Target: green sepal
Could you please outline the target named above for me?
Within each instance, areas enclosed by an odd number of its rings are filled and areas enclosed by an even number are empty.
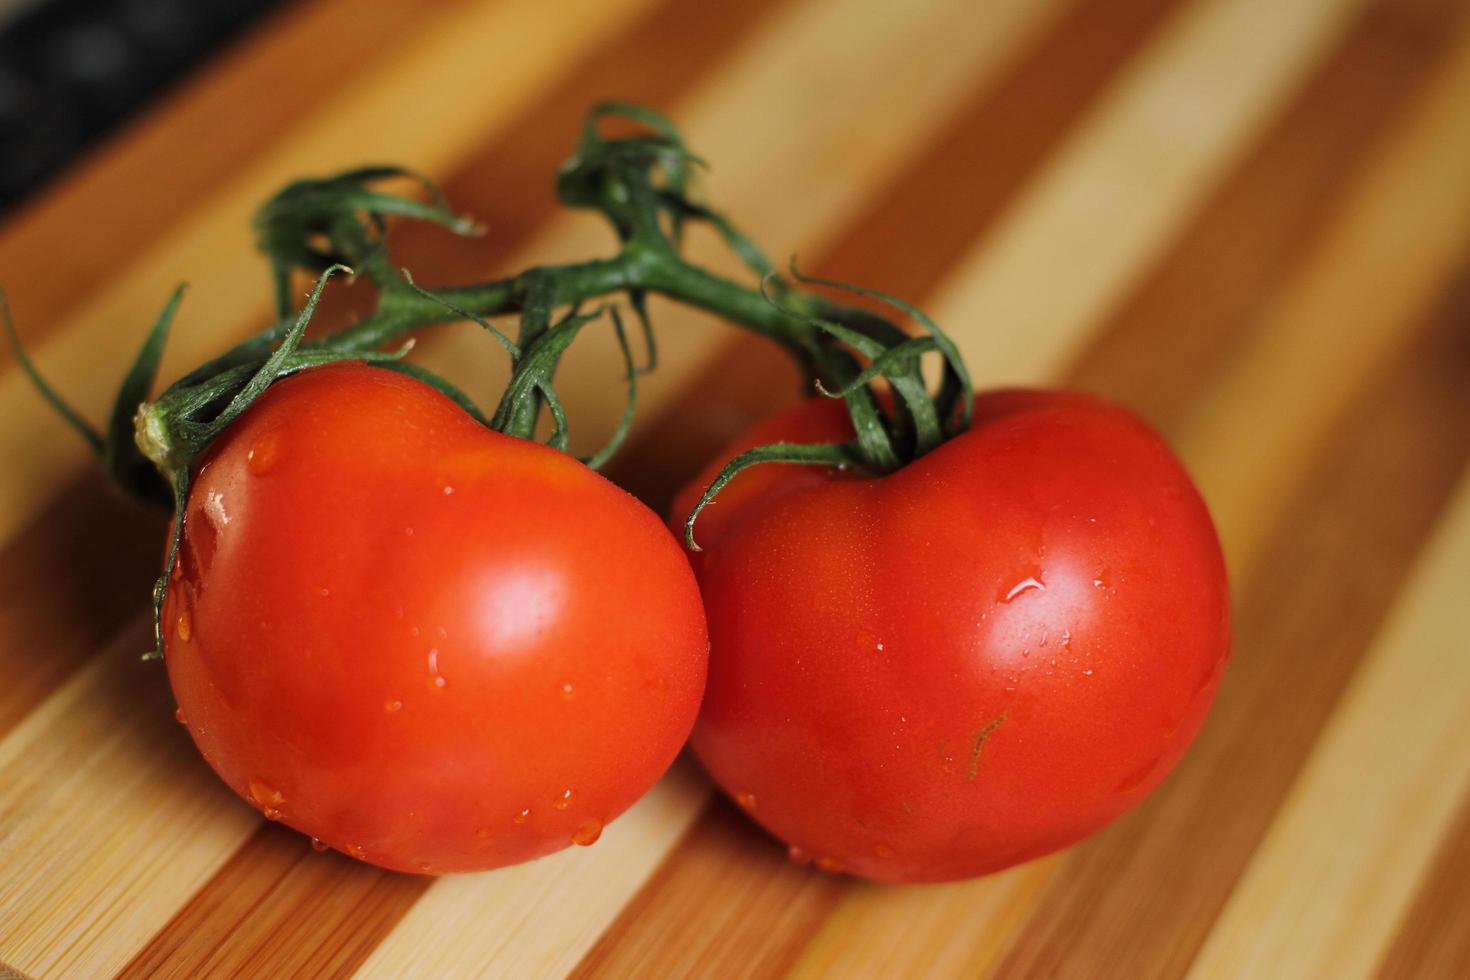
[[[0,321],[3,325],[12,354],[32,385],[44,399],[62,418],[67,424],[83,438],[94,453],[100,457],[106,452],[106,440],[103,434],[88,422],[42,376],[23,347],[13,322],[7,294],[0,288]]]
[[[174,319],[187,288],[186,284],[180,284],[162,309],[119,388],[110,417],[102,460],[103,468],[117,484],[142,495],[150,495],[160,479],[158,473],[137,451],[134,443],[135,417],[139,406],[148,399],[152,391]]]
[[[616,306],[610,306],[609,310],[614,326],[615,334],[624,357],[627,392],[623,413],[613,434],[597,452],[582,461],[592,470],[600,470],[622,445],[633,424],[636,408],[638,371],[623,323]]]
[[[725,465],[706,489],[685,520],[684,533],[686,546],[691,550],[697,552],[702,550],[694,538],[694,526],[699,515],[728,483],[744,470],[757,465],[772,463],[831,466],[839,469],[865,465],[864,451],[860,445],[855,443],[773,443],[753,448],[736,456]]]
[[[814,284],[843,290],[882,301],[910,316],[928,330],[944,359],[945,375],[937,401],[946,427],[950,424],[949,412],[943,411],[947,405],[952,410],[958,401],[958,418],[952,433],[967,430],[973,418],[974,396],[973,383],[963,358],[954,342],[936,322],[913,304],[884,292],[848,283],[802,274],[792,262],[791,271],[793,277],[804,284]]]

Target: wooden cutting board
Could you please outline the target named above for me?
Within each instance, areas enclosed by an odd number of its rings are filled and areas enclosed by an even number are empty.
[[[269,282],[249,240],[250,209],[287,179],[368,161],[402,161],[434,176],[490,233],[471,243],[420,230],[399,236],[400,257],[431,285],[606,252],[605,231],[554,206],[550,179],[589,103],[608,96],[642,100],[672,113],[713,168],[707,190],[777,255],[918,300],[955,334],[982,383],[1076,383],[1132,405],[1164,431],[1197,476],[1220,524],[1235,583],[1237,651],[1209,725],[1183,765],[1148,803],[1080,847],[989,878],[939,887],[880,887],[793,867],[683,763],[595,845],[510,870],[438,880],[388,874],[328,852],[259,817],[214,780],[176,724],[162,669],[138,662],[161,522],[113,499],[7,358],[0,375],[0,976],[681,976],[1470,977],[1470,480],[1470,8],[1461,0],[1037,0],[1033,2],[770,0],[715,5],[663,0],[314,1],[290,6],[0,225],[0,280],[42,369],[99,419],[124,362],[176,280],[192,282],[166,370],[179,370],[267,320]],[[614,475],[656,505],[728,435],[792,394],[778,354],[705,318],[664,305],[656,313],[664,363],[642,389],[638,435]],[[590,441],[615,420],[623,393],[605,377],[612,348],[579,351],[559,380]],[[494,391],[487,344],[452,328],[427,339],[422,358]]]

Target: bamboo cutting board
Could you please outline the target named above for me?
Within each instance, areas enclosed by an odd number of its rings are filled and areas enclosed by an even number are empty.
[[[776,255],[915,299],[949,328],[982,384],[1066,382],[1131,404],[1164,432],[1196,475],[1220,525],[1235,585],[1237,653],[1200,742],[1155,797],[1095,838],[1058,855],[980,880],[936,887],[878,887],[794,867],[683,762],[595,845],[513,869],[438,880],[390,874],[325,853],[236,800],[210,774],[176,724],[162,669],[138,662],[162,522],[113,499],[7,357],[0,378],[0,976],[463,976],[1470,977],[1470,478],[1470,8],[1461,0],[1044,0],[1031,2],[776,0],[714,5],[661,0],[316,1],[292,5],[0,226],[0,279],[41,368],[99,419],[125,360],[177,279],[192,282],[165,373],[196,361],[267,320],[268,279],[250,247],[249,211],[285,180],[372,160],[404,162],[430,174],[491,232],[469,243],[413,229],[396,241],[403,261],[430,285],[607,252],[605,231],[554,206],[550,180],[588,104],[609,96],[644,101],[672,114],[712,169],[707,191]],[[640,428],[613,475],[657,506],[731,433],[792,394],[777,353],[695,314],[658,307],[662,365],[640,392]],[[621,411],[611,347],[573,356],[559,382],[590,441]],[[419,350],[486,397],[498,382],[481,339],[446,329]]]

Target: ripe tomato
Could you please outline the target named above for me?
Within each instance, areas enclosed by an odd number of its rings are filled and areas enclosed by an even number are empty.
[[[696,561],[711,637],[710,677],[692,748],[721,787],[802,860],[884,881],[948,880],[996,870],[1065,846],[1102,826],[1146,796],[1178,761],[1208,712],[1230,649],[1226,576],[1218,540],[1204,505],[1181,466],[1155,434],[1129,413],[1083,394],[1019,390],[981,396],[971,430],[887,477],[772,463],[743,472],[698,519]],[[719,467],[739,450],[774,441],[846,441],[853,433],[841,403],[814,400],[757,427],[679,496],[674,513],[685,516]]]
[[[203,755],[231,788],[266,814],[347,853],[391,869],[436,873],[496,867],[595,840],[603,825],[636,801],[671,764],[693,724],[705,678],[707,639],[697,585],[676,541],[645,506],[572,458],[547,447],[488,431],[432,387],[380,368],[347,363],[312,370],[274,384],[213,446],[189,493],[181,555],[164,610],[166,664],[182,717]]]

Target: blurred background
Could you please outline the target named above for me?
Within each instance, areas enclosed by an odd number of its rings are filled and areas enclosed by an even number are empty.
[[[92,0],[0,0],[0,282],[38,365],[93,419],[102,419],[128,358],[177,281],[191,282],[163,373],[174,375],[270,320],[269,279],[251,244],[250,213],[288,179],[383,161],[424,171],[488,231],[474,240],[415,226],[393,232],[394,257],[426,285],[461,283],[608,253],[614,241],[597,219],[558,206],[552,179],[591,103],[620,97],[666,111],[710,166],[703,189],[775,257],[919,303],[957,338],[980,385],[1078,385],[1128,404],[1166,435],[1195,475],[1218,523],[1234,578],[1236,656],[1200,742],[1155,797],[1095,838],[1059,855],[972,883],[883,889],[798,869],[682,765],[580,859],[443,882],[392,876],[311,849],[217,787],[175,725],[161,672],[135,662],[163,521],[109,495],[85,453],[0,353],[0,965],[32,976],[257,973],[729,976],[1470,976],[1470,655],[1463,602],[1470,556],[1470,6],[1462,0],[758,0],[710,5],[664,0]],[[662,365],[641,387],[638,429],[611,475],[658,508],[727,438],[801,393],[780,352],[707,317],[663,303],[653,309]],[[610,335],[589,331],[557,377],[580,441],[596,446],[622,412],[621,360]],[[497,350],[474,331],[453,324],[427,332],[415,356],[491,403],[505,374]],[[741,273],[715,241],[695,235],[688,254],[729,276]],[[363,296],[335,288],[321,325],[360,315]]]

